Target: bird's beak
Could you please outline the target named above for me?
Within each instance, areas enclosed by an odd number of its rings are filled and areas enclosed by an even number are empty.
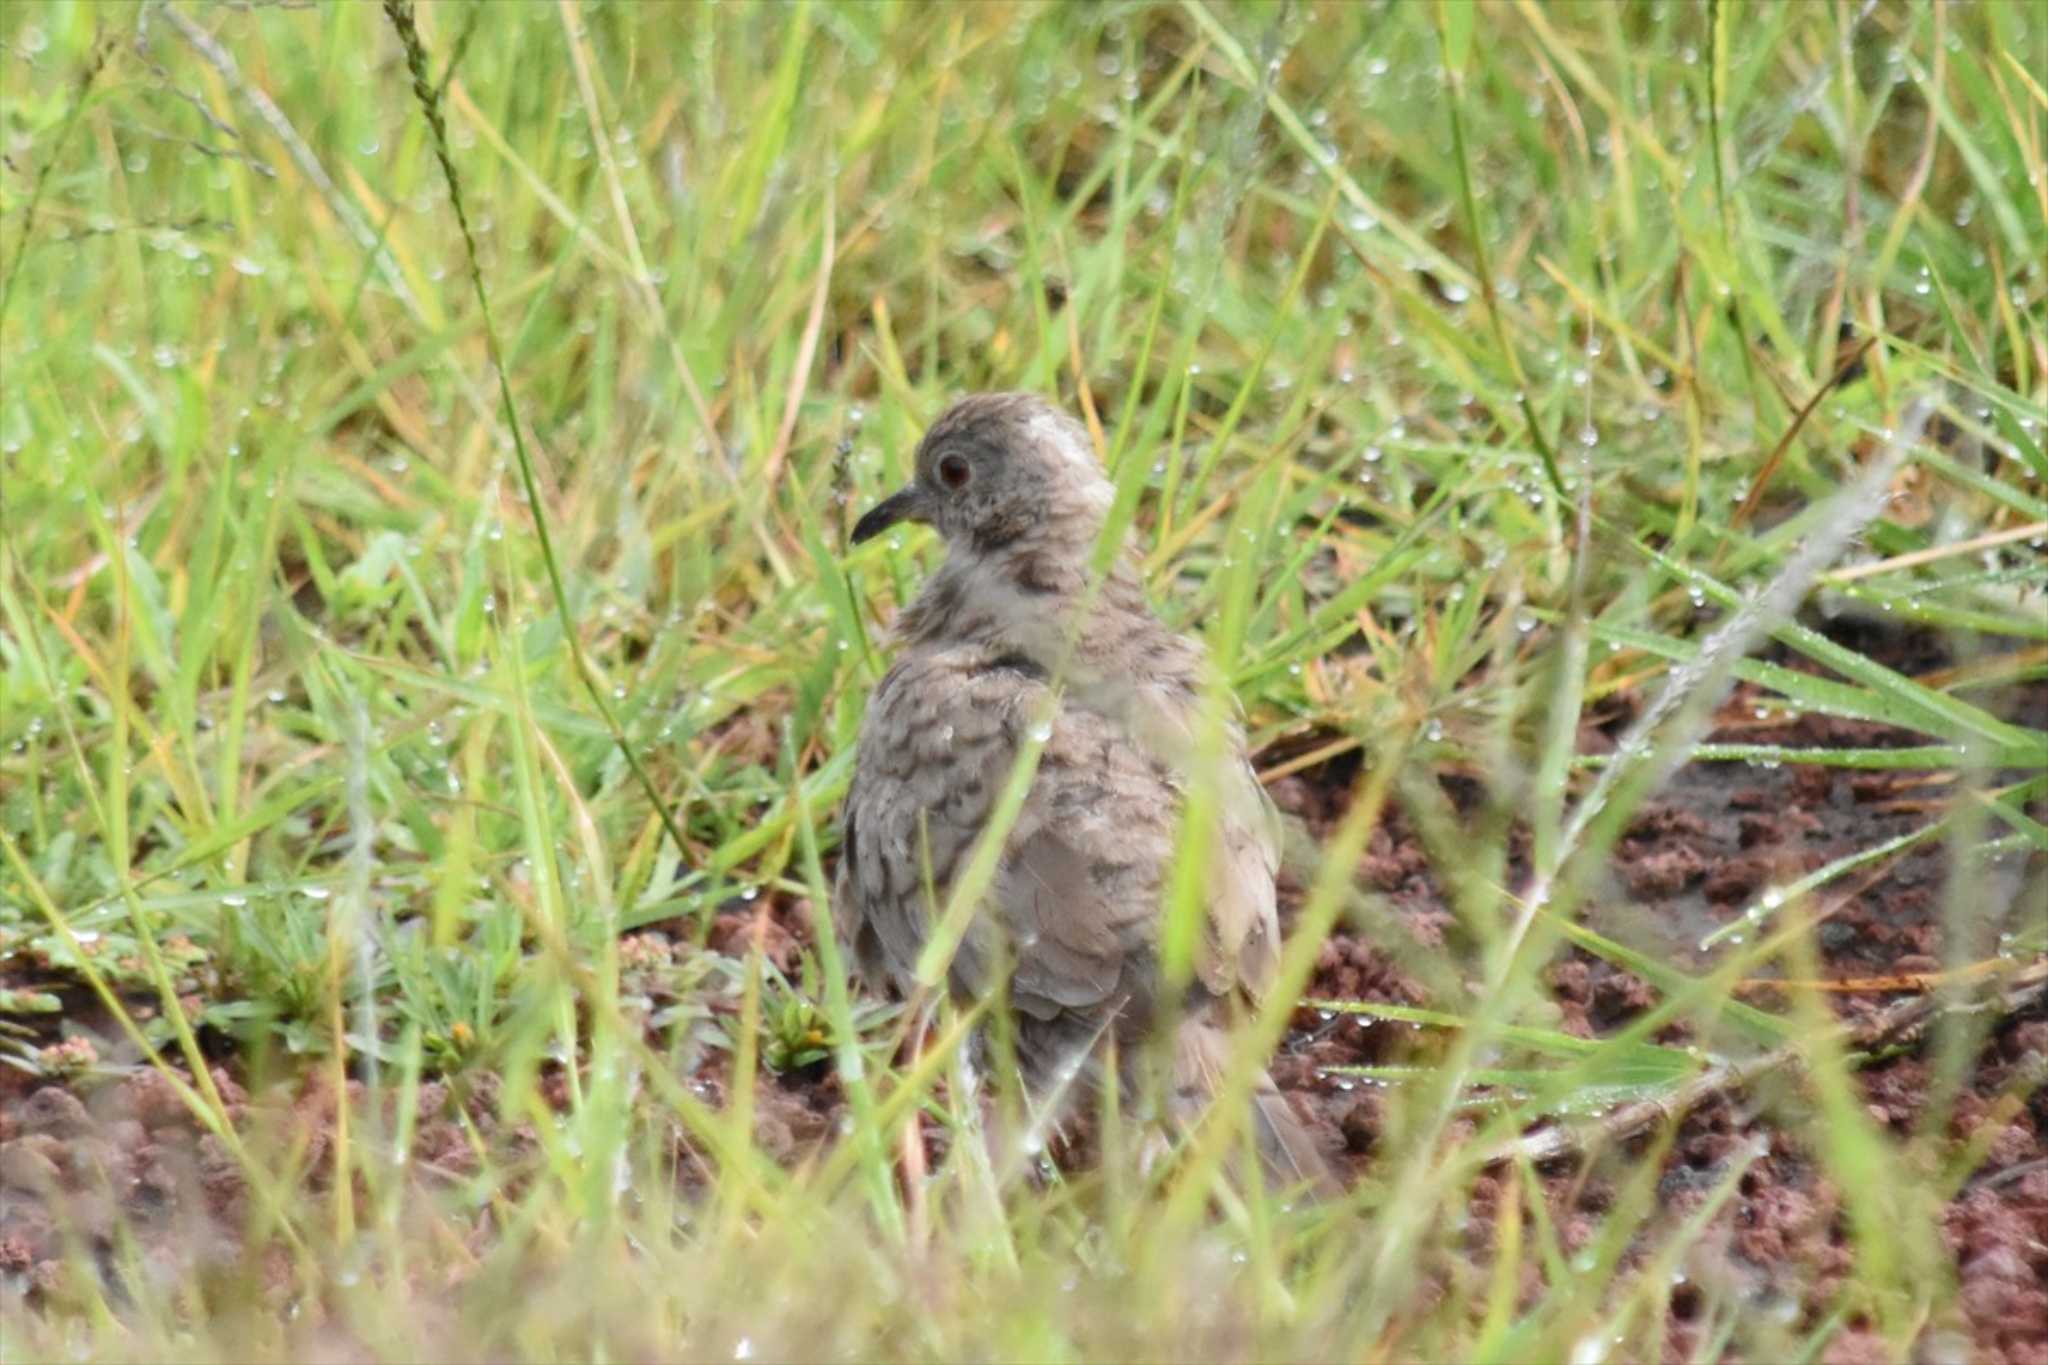
[[[858,545],[901,521],[929,524],[931,520],[929,500],[924,490],[913,483],[886,498],[860,518],[851,533],[851,544]]]

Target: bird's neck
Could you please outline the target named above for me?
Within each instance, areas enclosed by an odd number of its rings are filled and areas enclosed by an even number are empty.
[[[1098,575],[1090,564],[1093,542],[1077,546],[1017,543],[994,555],[954,549],[898,621],[898,637],[910,648],[972,648],[996,658],[1027,658],[1048,676],[1057,676],[1069,696],[1109,713],[1190,707],[1202,685],[1204,656],[1200,646],[1162,624],[1146,603],[1138,574],[1128,555],[1121,555],[1106,575]]]
[[[1072,644],[1079,647],[1122,593],[1114,592],[1117,583],[1136,583],[1128,565],[1120,562],[1092,592],[1087,546],[1054,543],[1039,534],[992,549],[956,545],[899,620],[898,632],[907,644],[990,647],[1009,653],[1026,653],[1049,669],[1057,662],[1052,655]]]

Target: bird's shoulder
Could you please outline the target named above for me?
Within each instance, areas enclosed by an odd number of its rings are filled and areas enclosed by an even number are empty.
[[[1000,785],[1028,740],[1041,749],[1026,806],[1046,806],[1048,818],[1069,815],[1088,801],[1104,801],[1120,808],[1140,801],[1169,819],[1181,782],[1170,764],[1132,734],[1122,717],[1090,705],[1070,689],[1054,687],[1050,670],[1033,655],[978,645],[911,647],[900,656],[872,693],[862,729],[855,777],[856,788],[894,787],[906,783],[955,790],[979,780]]]
[[[1160,873],[1171,857],[1182,793],[1169,766],[1146,752],[1120,724],[1054,689],[1047,670],[1031,658],[972,647],[913,647],[900,656],[870,697],[846,808],[839,892],[843,927],[866,966],[900,978],[922,944],[928,896],[944,897],[1007,786],[1028,743],[1039,750],[989,895],[1007,928],[1043,944],[1042,961],[1054,961],[1064,945],[1102,953],[1109,967],[1146,935],[1157,907]],[[1091,976],[1082,993],[1103,985]]]

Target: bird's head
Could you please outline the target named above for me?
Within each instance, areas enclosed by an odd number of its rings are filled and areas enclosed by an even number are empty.
[[[932,525],[956,552],[991,555],[1024,538],[1082,546],[1092,544],[1111,505],[1114,489],[1093,454],[1088,435],[1079,424],[1040,397],[1021,393],[972,394],[957,401],[932,425],[917,448],[913,481],[872,508],[855,526],[851,539],[856,545],[903,521]]]

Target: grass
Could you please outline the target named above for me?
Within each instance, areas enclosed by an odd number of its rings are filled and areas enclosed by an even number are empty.
[[[160,1067],[248,1184],[245,1256],[182,1279],[75,1271],[32,1312],[10,1299],[7,1356],[164,1359],[360,1350],[376,1357],[1642,1358],[1660,1353],[1672,1299],[1749,1160],[1733,1159],[1690,1212],[1658,1197],[1669,1128],[1598,1155],[1615,1198],[1591,1239],[1568,1249],[1531,1164],[1481,1165],[1529,1122],[1670,1095],[1717,1059],[1798,1045],[1813,1161],[1843,1196],[1850,1268],[1810,1321],[1758,1312],[1735,1283],[1702,1279],[1695,1355],[1806,1359],[1853,1325],[1901,1356],[1954,1320],[1956,1278],[1937,1235],[1942,1117],[1902,1141],[1871,1124],[1819,997],[1770,1013],[1736,998],[1746,976],[1814,977],[1812,904],[1891,855],[1878,847],[1763,895],[1698,970],[1582,924],[1609,847],[1672,765],[1688,759],[1952,770],[1961,793],[1928,816],[1959,872],[1944,894],[1960,946],[1985,845],[2039,849],[2044,736],[1990,710],[1989,689],[2048,675],[2041,547],[2048,530],[2048,34],[2024,5],[878,6],[429,5],[411,47],[378,8],[48,3],[0,8],[6,166],[1,173],[0,948],[28,967],[0,1001],[0,1061],[88,1086],[131,1066]],[[953,394],[991,386],[1055,392],[1097,431],[1165,615],[1206,635],[1264,750],[1366,758],[1299,917],[1284,975],[1305,989],[1321,931],[1361,912],[1349,875],[1380,811],[1398,806],[1419,830],[1458,917],[1452,948],[1417,963],[1433,1009],[1348,1004],[1447,1039],[1427,1066],[1384,1074],[1390,1120],[1367,1177],[1341,1207],[1296,1205],[1230,1178],[1221,1124],[1152,1187],[1126,1161],[1039,1179],[991,1164],[959,1070],[970,1019],[942,1013],[916,1060],[895,1060],[916,1015],[859,997],[826,930],[835,813],[887,618],[938,551],[917,532],[845,552],[852,518],[902,479],[918,432]],[[1708,711],[1738,677],[1778,707],[1905,727],[1911,748],[1702,747]],[[1590,1042],[1557,1030],[1544,969],[1566,943],[1639,974],[1661,997],[1644,1019]],[[238,1114],[206,1058],[246,1082],[361,1084],[323,1150]],[[762,1132],[778,1074],[828,1062],[847,1103],[833,1142],[791,1167]],[[1836,642],[1814,612],[1942,630],[1962,662],[1930,683]],[[480,1095],[467,1170],[431,1179],[403,1160],[446,1087]],[[699,953],[718,917],[767,907],[815,933],[787,972],[746,949]],[[926,1182],[898,1179],[902,1126],[916,1114],[952,1139]],[[1623,698],[1639,726],[1610,758],[1577,753],[1581,718]],[[1247,1025],[1240,1082],[1287,1028],[1291,995]],[[113,1044],[97,1061],[46,1049],[50,1013]],[[1458,814],[1433,777],[1479,774],[1478,813]],[[1952,1093],[1983,1022],[1946,1031]],[[1533,882],[1510,875],[1514,823],[1528,824]],[[2013,963],[2048,949],[2037,923],[2003,946]],[[1510,1216],[1471,1212],[1482,1178]]]

